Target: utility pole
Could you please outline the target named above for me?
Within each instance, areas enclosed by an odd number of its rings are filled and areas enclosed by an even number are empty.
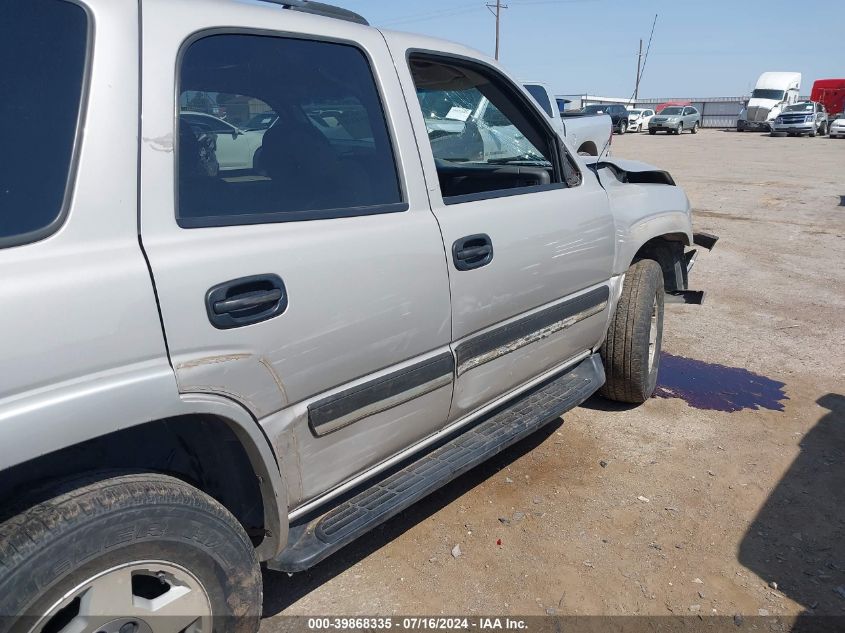
[[[500,42],[500,31],[501,11],[509,6],[502,4],[501,0],[496,0],[496,4],[487,4],[488,9],[494,14],[496,22],[495,27],[495,59],[499,60]]]
[[[638,93],[641,77],[641,68],[643,53],[642,49],[644,40],[640,39],[639,44],[639,49],[637,69],[636,83],[635,84],[634,101],[635,105],[638,98]]]

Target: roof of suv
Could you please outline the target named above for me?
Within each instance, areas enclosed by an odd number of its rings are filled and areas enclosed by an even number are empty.
[[[361,15],[346,9],[323,3],[310,0],[261,0],[261,1],[279,5],[286,9],[327,17],[349,21],[369,26],[369,22]]]

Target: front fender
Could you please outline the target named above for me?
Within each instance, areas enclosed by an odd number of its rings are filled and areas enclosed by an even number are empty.
[[[616,227],[616,252],[613,270],[614,275],[622,274],[628,269],[636,254],[648,241],[658,237],[669,237],[688,246],[693,243],[693,233],[690,203],[683,189],[677,186],[669,173],[644,163],[613,158],[600,161],[589,161],[591,168],[597,173],[608,195]]]

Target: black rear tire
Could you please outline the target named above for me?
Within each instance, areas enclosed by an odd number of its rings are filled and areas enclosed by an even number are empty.
[[[600,350],[606,376],[606,382],[599,392],[601,396],[617,402],[639,404],[649,399],[656,388],[659,369],[662,340],[664,308],[664,292],[663,275],[660,265],[652,260],[641,260],[630,267],[626,275],[620,299],[608,330],[606,339]]]
[[[139,563],[151,567],[148,578],[164,584],[163,593],[173,589],[164,582],[165,572],[155,571],[155,564],[185,570],[197,583],[196,591],[205,595],[216,631],[228,633],[252,633],[258,629],[262,603],[262,578],[253,545],[238,521],[218,502],[192,486],[169,476],[153,474],[135,474],[82,480],[57,486],[52,497],[0,523],[0,632],[29,631],[41,617],[77,591],[84,596],[86,583],[101,582],[102,575]],[[61,613],[60,624],[48,623],[46,630],[63,631],[68,613]],[[79,618],[83,615],[78,597],[74,599]],[[130,599],[136,600],[134,571]]]

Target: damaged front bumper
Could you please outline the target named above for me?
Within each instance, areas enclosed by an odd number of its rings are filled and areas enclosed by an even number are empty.
[[[684,289],[672,291],[666,293],[665,298],[665,303],[696,305],[700,305],[704,302],[705,295],[705,291]],[[693,244],[709,251],[713,249],[720,238],[715,235],[703,232],[693,233]],[[688,276],[696,261],[698,252],[695,248],[685,253],[684,258],[684,262],[686,269],[683,279],[688,280]]]

